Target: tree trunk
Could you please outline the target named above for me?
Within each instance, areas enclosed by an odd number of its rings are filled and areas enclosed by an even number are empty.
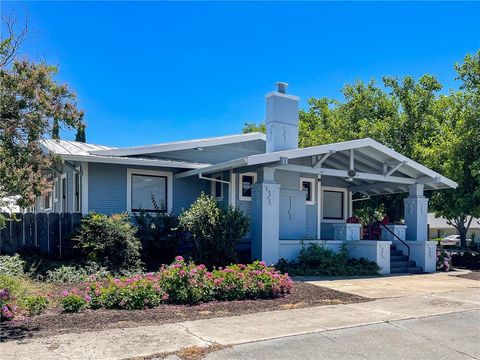
[[[460,217],[455,219],[454,222],[449,222],[457,229],[459,236],[460,234],[460,243],[462,248],[466,248],[467,246],[466,240],[467,234],[473,218],[473,216],[470,216],[470,221],[469,219],[467,223],[467,216],[463,216],[465,217]]]

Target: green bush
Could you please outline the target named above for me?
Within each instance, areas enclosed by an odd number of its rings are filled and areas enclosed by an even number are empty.
[[[152,197],[153,206],[159,211],[152,213],[145,211],[141,211],[135,215],[136,224],[138,229],[136,236],[140,239],[142,246],[142,258],[145,263],[147,268],[157,270],[161,264],[171,263],[178,252],[182,238],[182,232],[179,228],[179,221],[177,216],[172,213],[168,213],[158,206],[154,198]]]
[[[48,301],[46,297],[44,296],[38,296],[32,295],[34,296],[27,296],[23,301],[24,306],[27,311],[29,316],[39,315],[45,311],[48,306]]]
[[[73,239],[77,242],[77,247],[80,248],[87,259],[107,268],[110,272],[117,273],[126,270],[141,268],[141,244],[139,239],[135,237],[136,229],[131,222],[128,214],[115,214],[111,216],[107,216],[102,214],[92,213],[83,218],[77,234]]]
[[[0,256],[0,274],[4,275],[19,276],[24,274],[25,265],[25,261],[22,260],[18,254],[12,255],[14,256],[4,255]]]
[[[88,301],[80,295],[73,293],[69,294],[67,294],[62,297],[61,302],[62,307],[64,312],[72,313],[74,312],[78,312],[87,307]]]
[[[344,244],[337,254],[332,250],[327,248],[323,245],[313,243],[308,247],[303,246],[298,257],[298,261],[288,261],[281,258],[276,266],[280,271],[299,276],[315,276],[319,275],[328,276],[348,276],[371,275],[377,275],[380,269],[376,263],[363,258],[357,259],[349,259],[347,249]]]
[[[237,257],[236,250],[237,245],[245,236],[249,228],[249,218],[240,210],[231,206],[223,208],[219,206],[218,202],[212,197],[202,193],[200,196],[190,208],[179,216],[180,226],[190,234],[194,244],[195,251],[194,256],[197,262],[203,263],[207,265],[223,265],[235,262]]]
[[[87,264],[84,266],[70,266],[64,265],[52,270],[47,270],[45,280],[51,283],[73,283],[87,281],[91,275],[97,278],[103,278],[107,277],[111,275],[107,268],[99,265],[93,262]]]

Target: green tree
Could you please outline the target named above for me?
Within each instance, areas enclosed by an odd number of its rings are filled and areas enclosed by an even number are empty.
[[[19,47],[23,40],[19,40],[19,36],[25,37],[26,30],[22,30],[18,36],[15,31],[14,20],[10,17],[2,17],[2,24],[3,30],[0,45],[0,83],[2,84],[0,94],[0,182],[2,187],[0,192],[4,194],[20,194],[18,205],[25,207],[33,205],[36,197],[44,193],[51,186],[45,181],[44,171],[52,166],[53,158],[45,154],[40,147],[40,142],[46,135],[51,134],[56,121],[67,128],[76,128],[81,122],[82,112],[77,109],[75,94],[64,84],[59,84],[55,79],[58,69],[49,65],[18,58]]]
[[[254,122],[248,122],[250,123],[245,123],[243,129],[242,127],[242,132],[245,133],[259,132],[266,133],[266,127],[264,123],[257,124]]]
[[[84,122],[82,120],[77,126],[77,130],[75,140],[76,141],[85,143],[86,141],[86,126]]]
[[[465,248],[467,233],[474,217],[480,217],[480,178],[479,174],[480,154],[480,50],[475,54],[466,56],[462,64],[454,66],[458,74],[457,79],[461,80],[460,91],[453,92],[439,100],[437,117],[442,125],[435,145],[427,152],[426,163],[436,170],[458,183],[458,188],[435,192],[431,199],[431,206],[437,215],[445,217],[450,224],[456,228],[461,238],[461,245]]]

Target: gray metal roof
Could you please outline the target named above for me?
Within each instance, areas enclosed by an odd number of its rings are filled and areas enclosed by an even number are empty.
[[[73,141],[59,140],[48,139],[44,139],[41,143],[47,150],[59,155],[80,155],[85,156],[90,155],[90,151],[108,150],[112,150],[116,148],[111,147]]]

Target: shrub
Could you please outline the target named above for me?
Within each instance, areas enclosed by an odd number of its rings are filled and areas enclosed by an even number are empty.
[[[212,197],[202,193],[192,206],[180,215],[179,219],[181,227],[189,232],[193,241],[195,250],[195,259],[207,265],[222,265],[229,264],[236,261],[236,249],[237,245],[244,237],[248,231],[249,227],[249,218],[240,210],[231,206],[224,208],[220,207],[217,201]]]
[[[87,307],[88,303],[88,298],[86,299],[80,295],[73,291],[71,293],[64,291],[62,294],[61,304],[64,312],[78,312]]]
[[[13,303],[15,299],[7,288],[0,288],[0,320],[1,322],[5,321],[9,321],[13,319],[16,315],[17,311],[17,306]]]
[[[137,228],[137,235],[141,242],[142,246],[142,258],[148,268],[153,268],[157,269],[162,264],[168,263],[172,262],[179,249],[182,238],[182,231],[179,230],[179,221],[177,216],[172,213],[163,212],[152,196],[152,201],[154,206],[158,211],[154,213],[150,213],[146,211],[140,211],[135,217]]]
[[[39,314],[43,313],[48,306],[48,301],[46,297],[41,295],[37,296],[33,295],[34,296],[28,296],[24,299],[23,303],[27,311],[29,316],[39,315]]]
[[[6,275],[17,276],[24,275],[25,263],[18,254],[12,255],[14,256],[4,255],[0,256],[0,274]]]
[[[110,274],[106,267],[102,267],[92,261],[84,266],[70,266],[64,265],[52,270],[47,270],[46,275],[46,281],[53,283],[68,283],[83,282],[88,280],[91,275],[95,276],[97,278],[104,278],[110,276]]]
[[[450,271],[452,266],[452,262],[451,253],[447,251],[443,248],[438,246],[437,251],[436,271]]]
[[[139,269],[141,266],[140,254],[141,250],[141,244],[139,239],[135,237],[136,230],[130,220],[128,214],[117,214],[110,216],[95,213],[91,213],[83,218],[77,234],[73,239],[79,243],[77,245],[88,259],[108,268],[112,273],[117,273],[123,270],[134,269]]]
[[[127,277],[95,281],[84,284],[83,288],[62,292],[62,306],[66,312],[79,311],[84,308],[89,307],[93,309],[101,308],[114,309],[141,309],[155,307],[162,303],[183,304],[194,304],[216,300],[236,300],[262,298],[274,298],[289,293],[293,284],[288,274],[282,274],[273,268],[267,266],[262,262],[255,262],[249,265],[232,265],[225,268],[219,268],[209,272],[204,264],[198,265],[192,262],[186,262],[180,255],[171,265],[163,266],[158,273],[151,273]]]
[[[304,276],[314,276],[318,275],[333,276],[355,276],[378,275],[379,268],[376,263],[363,258],[357,259],[349,259],[347,249],[344,244],[338,253],[320,244],[312,243],[308,247],[302,246],[297,262],[281,259],[276,267],[283,272],[288,272],[295,275]]]
[[[480,270],[480,252],[476,251],[470,251],[461,251],[451,254],[451,264],[452,266],[465,268],[473,270]]]

